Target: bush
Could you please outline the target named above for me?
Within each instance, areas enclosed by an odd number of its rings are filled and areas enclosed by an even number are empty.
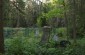
[[[58,28],[57,31],[59,37],[64,37],[65,39],[66,36],[66,32],[67,34],[66,29],[67,28]]]
[[[85,46],[78,46],[80,45],[76,46],[68,46],[64,48],[62,47],[55,47],[55,43],[57,43],[52,41],[51,43],[51,41],[48,43],[44,45],[37,44],[39,43],[39,40],[37,39],[32,38],[34,37],[29,38],[27,37],[23,37],[17,36],[19,37],[16,37],[5,39],[5,48],[6,52],[5,55],[84,55],[85,53]]]

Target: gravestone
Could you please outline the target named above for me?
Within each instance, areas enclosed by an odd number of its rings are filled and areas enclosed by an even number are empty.
[[[35,28],[35,37],[38,37],[39,35],[39,29],[37,28]]]
[[[54,42],[55,41],[59,41],[59,39],[58,35],[55,34],[53,37]]]
[[[51,27],[47,26],[44,26],[43,29],[43,34],[41,39],[41,43],[44,44],[48,42],[49,40]]]

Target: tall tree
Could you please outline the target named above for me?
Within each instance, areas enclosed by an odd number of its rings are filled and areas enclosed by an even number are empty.
[[[3,8],[4,10],[3,14],[4,18],[3,16],[4,20],[4,26],[10,26],[9,22],[10,23],[11,23],[10,20],[9,16],[10,17],[9,13],[10,11],[10,4],[9,0],[2,1],[4,2]]]
[[[73,5],[74,3],[73,10],[73,31],[74,43],[76,43],[76,11],[75,13],[76,9],[76,5],[75,7],[76,3],[75,4],[76,0],[73,0]]]
[[[67,6],[67,2],[66,4],[67,0],[63,0],[64,12],[64,14],[65,24],[67,31],[66,36],[67,34],[67,41],[69,39],[68,36],[69,32],[68,34],[68,21],[67,12],[67,8],[66,10]]]
[[[3,29],[3,10],[2,5],[3,7],[3,0],[0,0],[0,53],[4,53],[4,42]]]
[[[16,0],[17,5],[18,9],[19,7],[23,12],[25,8],[25,2],[24,4],[23,0]],[[21,26],[20,22],[21,23],[23,22],[21,21],[24,17],[25,18],[22,13],[18,12],[17,24],[17,27],[20,27]]]

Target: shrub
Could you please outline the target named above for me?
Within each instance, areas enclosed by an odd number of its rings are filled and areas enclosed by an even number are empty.
[[[55,48],[55,43],[57,43],[52,41],[51,43],[51,41],[48,43],[44,45],[37,44],[39,43],[39,40],[32,38],[34,37],[29,38],[27,37],[23,37],[17,36],[19,37],[16,37],[5,39],[5,49],[6,51],[5,55],[84,55],[85,53],[85,46],[83,45],[84,46],[77,45],[79,46],[67,46],[66,48],[56,47]]]
[[[67,28],[58,28],[57,31],[59,37],[61,37],[65,38],[66,36],[66,32],[67,34],[66,29]]]

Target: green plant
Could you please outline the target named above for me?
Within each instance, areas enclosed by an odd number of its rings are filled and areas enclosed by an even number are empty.
[[[66,29],[67,28],[58,28],[56,32],[57,32],[58,36],[61,37],[66,38],[66,32],[67,34]]]
[[[55,48],[55,46],[56,42],[51,40],[49,41],[50,42],[43,45],[40,45],[39,43],[39,39],[32,37],[24,37],[18,36],[16,37],[10,38],[6,38],[5,41],[5,51],[6,51],[5,55],[22,55],[20,54],[27,55],[84,55],[85,53],[85,46],[84,48],[85,45],[81,45],[79,42],[79,45],[75,46],[71,45],[72,46],[67,46],[66,48],[58,47],[56,46]],[[82,40],[84,41],[83,38]]]

